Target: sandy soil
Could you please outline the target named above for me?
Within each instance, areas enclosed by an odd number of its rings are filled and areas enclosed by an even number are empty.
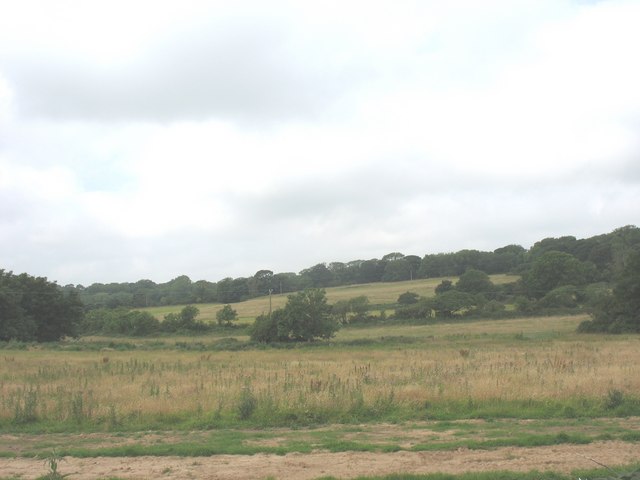
[[[290,454],[282,456],[261,454],[249,456],[235,455],[223,455],[208,457],[130,457],[107,458],[103,457],[82,459],[67,457],[60,462],[59,471],[72,479],[97,479],[111,477],[134,479],[164,478],[171,479],[223,479],[262,480],[266,478],[308,480],[323,476],[330,476],[347,479],[363,475],[384,475],[394,473],[430,473],[434,472],[457,473],[476,471],[508,470],[513,471],[549,470],[566,473],[576,469],[589,469],[598,467],[590,458],[609,465],[622,465],[640,461],[640,443],[599,442],[586,445],[564,445],[530,448],[509,447],[492,450],[466,450],[430,452],[364,453],[360,452],[297,454]],[[20,476],[26,479],[33,479],[48,472],[42,459],[15,458],[11,459],[0,459],[0,477]]]

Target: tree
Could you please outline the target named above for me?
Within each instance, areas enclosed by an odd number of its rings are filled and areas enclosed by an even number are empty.
[[[401,305],[408,305],[417,303],[419,300],[419,296],[417,293],[408,291],[399,295],[398,300],[397,298],[397,303]]]
[[[386,261],[386,265],[384,267],[384,272],[382,276],[381,280],[385,282],[393,282],[397,281],[410,280],[411,274],[411,266],[408,261],[403,258],[398,259]]]
[[[269,315],[262,314],[257,317],[250,329],[250,337],[253,342],[264,343],[284,342],[290,340],[288,336],[284,334],[279,334],[278,324],[286,324],[284,309],[280,308],[275,310]]]
[[[450,280],[444,279],[446,280],[442,280],[440,284],[435,288],[435,293],[436,295],[440,295],[448,291],[455,289],[455,288],[451,280]]]
[[[334,280],[334,276],[325,263],[321,263],[309,268],[301,271],[300,275],[307,279],[309,286],[316,288],[321,288],[331,286]]]
[[[592,313],[592,320],[584,322],[579,326],[579,331],[586,332],[594,332],[598,331],[614,333],[631,332],[640,332],[640,252],[634,252],[628,257],[626,265],[615,283],[613,292],[605,297],[597,304]]]
[[[542,298],[549,292],[560,286],[569,285],[580,286],[585,284],[592,280],[595,275],[595,265],[588,263],[583,263],[570,254],[558,251],[548,251],[540,255],[533,261],[530,269],[523,277],[523,283],[530,296],[536,298]]]
[[[356,322],[365,320],[370,307],[370,303],[367,296],[362,295],[357,297],[351,298],[349,301],[350,311],[353,315],[350,319],[351,322]]]
[[[233,321],[237,319],[237,311],[232,308],[228,303],[220,310],[216,314],[216,318],[219,325],[230,326]]]
[[[251,338],[255,341],[265,342],[276,341],[311,341],[318,338],[328,339],[332,337],[339,328],[338,322],[330,315],[331,309],[327,302],[325,290],[320,289],[308,289],[289,296],[287,303],[283,309],[277,309],[269,316],[262,315],[257,318],[252,329]]]
[[[468,293],[455,290],[450,290],[438,295],[437,295],[431,299],[431,305],[437,316],[448,318],[461,314],[477,305],[477,300],[474,295]]]
[[[473,269],[469,269],[462,275],[461,275],[456,285],[457,290],[468,293],[477,294],[486,294],[494,290],[494,286],[489,277],[485,272]]]
[[[338,301],[331,307],[332,315],[338,319],[343,324],[361,321],[365,319],[370,306],[368,297],[364,296],[360,296],[345,300]]]
[[[330,316],[331,309],[327,302],[326,293],[323,289],[308,289],[293,295],[289,295],[287,303],[284,308],[285,314],[285,323],[278,326],[279,332],[294,340],[301,341],[308,341],[318,338],[328,339],[332,337],[339,328],[338,324]]]
[[[196,318],[199,314],[199,310],[196,306],[188,305],[183,307],[180,313],[170,313],[164,316],[164,321],[161,325],[165,331],[173,332],[182,330],[199,331],[206,329],[206,325],[202,322],[196,321]]]
[[[273,287],[273,278],[274,276],[273,271],[264,269],[256,272],[253,277],[248,280],[249,292],[250,296],[254,297],[256,296],[267,295]]]
[[[75,290],[70,290],[66,295],[61,287],[43,277],[33,277],[25,273],[18,275],[0,269],[0,340],[8,340],[12,339],[24,341],[56,341],[66,336],[77,336],[77,325],[82,321],[84,314],[84,309]]]

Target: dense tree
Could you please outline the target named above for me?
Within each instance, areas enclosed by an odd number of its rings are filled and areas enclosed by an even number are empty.
[[[409,280],[411,275],[411,266],[408,261],[403,258],[387,261],[384,267],[384,272],[381,278],[381,280],[385,282],[389,282],[402,281]]]
[[[77,332],[77,326],[82,320],[84,314],[82,305],[75,290],[65,294],[60,286],[42,277],[33,277],[27,274],[15,275],[0,269],[0,340],[43,341],[55,341],[67,336],[75,336]]]
[[[109,334],[139,336],[144,336],[158,333],[160,329],[160,323],[150,312],[132,310],[123,307],[116,309],[96,309],[88,312],[80,328],[81,334]]]
[[[436,316],[450,318],[463,313],[478,305],[478,298],[468,293],[455,290],[449,290],[430,299],[432,308],[436,312]]]
[[[322,288],[330,286],[334,283],[334,276],[325,263],[320,263],[312,267],[304,270],[300,272],[300,276],[305,280],[309,287],[316,288]]]
[[[186,331],[201,331],[206,330],[207,326],[203,323],[195,319],[199,314],[199,309],[192,305],[187,305],[178,313],[170,313],[164,316],[164,321],[161,325],[162,329],[169,332]]]
[[[474,294],[487,294],[495,290],[495,288],[489,277],[489,275],[482,271],[473,269],[469,269],[461,276],[456,284],[456,289],[462,292]]]
[[[627,332],[640,332],[640,252],[630,253],[626,265],[616,281],[612,294],[606,296],[597,304],[592,313],[592,320],[584,322],[580,325],[579,331],[592,332],[596,331],[616,333]]]
[[[447,279],[444,279],[435,288],[435,294],[438,295],[442,294],[455,288],[452,281]]]
[[[248,280],[248,285],[249,295],[252,297],[267,295],[273,288],[273,278],[274,276],[273,271],[264,269],[256,272],[253,277]]]
[[[268,316],[263,315],[258,318],[252,329],[251,337],[255,341],[265,342],[272,341],[309,341],[319,338],[327,339],[332,337],[340,326],[330,314],[332,309],[327,302],[325,290],[319,289],[308,289],[289,296],[287,303],[283,309],[277,309]]]
[[[397,302],[400,305],[407,305],[414,304],[418,302],[420,297],[417,293],[408,291],[399,295]]]
[[[580,286],[590,282],[595,278],[595,267],[591,264],[581,262],[571,254],[558,251],[547,251],[536,258],[532,263],[531,268],[523,277],[523,281],[526,289],[530,296],[536,298],[541,298],[551,291],[558,287],[566,285]]]
[[[250,329],[250,337],[253,342],[264,343],[285,342],[291,339],[284,333],[280,334],[278,326],[286,323],[285,314],[284,309],[277,309],[269,314],[262,314],[257,317]]]
[[[269,270],[260,270],[251,278],[228,278],[221,280],[218,284],[205,281],[192,282],[187,276],[179,276],[166,283],[156,284],[149,280],[141,280],[135,283],[118,283],[69,286],[63,288],[65,295],[75,289],[88,309],[129,307],[134,308],[157,305],[214,302],[231,303],[266,294],[270,288],[276,293],[286,293],[298,291],[308,287],[319,287],[388,281],[398,281],[419,278],[450,277],[463,275],[467,269],[481,270],[488,274],[503,273],[523,274],[528,277],[533,266],[540,258],[554,251],[570,255],[583,264],[587,271],[583,282],[610,282],[625,266],[631,253],[640,245],[640,229],[634,226],[625,226],[610,233],[580,240],[574,237],[546,238],[538,242],[528,251],[518,245],[508,245],[489,252],[470,250],[426,255],[422,258],[397,252],[386,254],[381,259],[359,260],[316,265],[302,271],[300,275],[293,273],[274,273]],[[536,287],[523,282],[518,293],[539,299],[555,288],[547,286],[540,291],[533,291]]]

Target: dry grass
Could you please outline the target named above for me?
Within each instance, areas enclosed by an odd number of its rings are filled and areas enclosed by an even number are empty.
[[[411,291],[426,297],[433,296],[435,288],[442,280],[449,279],[455,282],[457,277],[437,278],[398,282],[383,282],[326,288],[328,303],[334,303],[340,300],[346,300],[363,295],[367,296],[372,305],[395,303],[399,295],[407,291]],[[240,323],[251,323],[258,315],[269,312],[269,296],[264,296],[233,304],[232,307],[238,312]],[[200,311],[199,319],[206,322],[216,322],[216,312],[222,308],[223,304],[215,303],[197,305]],[[161,320],[167,313],[179,311],[182,307],[178,306],[168,306],[164,307],[151,307],[142,309],[150,312]],[[492,282],[497,285],[516,281],[520,277],[511,275],[500,274],[491,276]],[[273,309],[283,307],[286,303],[288,294],[273,294],[271,300]]]
[[[358,404],[371,406],[390,401],[399,408],[419,408],[429,402],[511,400],[559,400],[571,398],[603,398],[613,389],[632,395],[640,390],[640,351],[637,337],[581,337],[568,331],[581,319],[573,317],[547,317],[543,318],[385,329],[386,335],[413,335],[422,340],[405,348],[361,349],[330,348],[202,353],[173,351],[97,352],[16,351],[0,359],[0,419],[10,422],[29,391],[37,392],[37,417],[58,421],[81,419],[135,418],[142,416],[200,415],[218,412],[223,415],[234,415],[248,388],[257,401],[257,408],[269,411],[326,412],[347,411]],[[513,337],[523,333],[535,336],[556,332],[555,340],[529,341]],[[356,331],[361,335],[383,333],[375,329]],[[341,334],[347,337],[357,332],[347,330]]]

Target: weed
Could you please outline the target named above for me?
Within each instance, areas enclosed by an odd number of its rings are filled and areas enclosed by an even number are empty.
[[[238,405],[238,412],[240,420],[248,420],[253,414],[256,408],[257,404],[257,400],[253,392],[249,383],[247,381],[241,391],[240,397]]]
[[[37,391],[32,389],[27,390],[23,389],[21,393],[22,395],[22,400],[18,397],[15,403],[13,422],[15,424],[22,424],[34,422],[38,419],[36,411],[38,402]]]
[[[63,459],[54,449],[49,456],[45,460],[45,465],[50,469],[45,475],[38,478],[38,480],[59,480],[65,478],[71,474],[61,474],[58,470],[59,464]]]
[[[624,396],[623,392],[617,389],[612,389],[607,392],[607,395],[605,401],[605,408],[610,409],[614,409],[620,406],[624,403]]]

